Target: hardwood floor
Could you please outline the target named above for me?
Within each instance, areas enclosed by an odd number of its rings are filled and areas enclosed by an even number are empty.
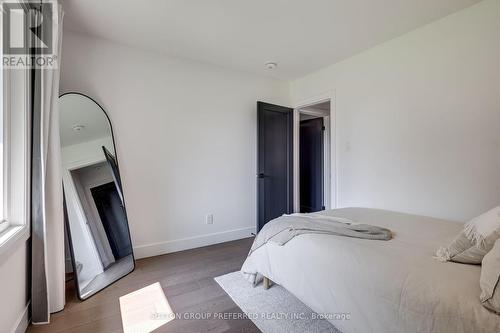
[[[173,312],[182,314],[187,313],[214,313],[229,314],[242,312],[231,299],[212,278],[240,269],[254,238],[240,240],[159,256],[137,260],[134,272],[84,302],[80,302],[76,296],[73,281],[68,282],[66,288],[66,295],[67,303],[64,310],[51,316],[51,324],[40,326],[29,326],[27,333],[110,333],[123,332],[119,303],[119,297],[159,281]],[[154,331],[159,333],[180,332],[186,333],[197,332],[240,332],[245,333],[260,332],[256,326],[248,319],[233,320],[203,319],[188,320],[182,318],[171,321]]]

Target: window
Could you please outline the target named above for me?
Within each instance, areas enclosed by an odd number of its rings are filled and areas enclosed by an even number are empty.
[[[0,65],[0,113],[0,254],[18,239],[26,239],[29,235],[29,227],[27,223],[29,211],[29,147],[30,138],[29,127],[29,69],[7,69]],[[2,44],[0,40],[0,54],[4,55],[1,49]]]
[[[3,90],[3,67],[0,71],[0,233],[5,230],[8,226],[8,222],[4,215],[4,205],[5,207],[4,198],[4,193],[5,189],[4,184],[5,184],[4,175],[4,141],[5,143],[4,136],[4,111],[3,100],[4,102],[3,95],[4,95]]]

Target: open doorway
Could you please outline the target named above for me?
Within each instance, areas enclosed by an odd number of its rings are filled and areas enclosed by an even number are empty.
[[[295,124],[295,133],[297,138],[295,141],[295,188],[295,212],[308,213],[315,212],[331,208],[330,201],[330,100],[328,100],[301,107],[296,109]]]
[[[84,223],[88,225],[92,238],[93,244],[89,246],[95,246],[101,261],[104,269],[110,266],[117,260],[114,255],[106,228],[100,216],[99,208],[93,196],[92,189],[108,184],[114,184],[106,162],[97,162],[97,163],[71,170],[70,173],[76,192],[76,196],[84,214]]]

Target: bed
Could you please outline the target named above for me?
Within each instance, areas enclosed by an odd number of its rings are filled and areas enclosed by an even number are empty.
[[[438,261],[432,258],[437,248],[450,242],[463,228],[462,224],[433,218],[365,208],[345,208],[321,212],[326,215],[348,218],[354,221],[388,228],[393,231],[393,239],[389,241],[378,241],[320,234],[308,234],[297,236],[282,247],[270,242],[256,250],[244,263],[242,271],[254,270],[285,288],[317,313],[326,315],[334,325],[344,333],[364,332],[500,332],[500,316],[484,308],[479,301],[480,290],[479,283],[481,266]]]

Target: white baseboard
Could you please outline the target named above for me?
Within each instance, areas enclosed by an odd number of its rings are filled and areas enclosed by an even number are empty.
[[[25,333],[29,324],[29,304],[28,304],[20,315],[14,326],[12,327],[11,332],[12,333]]]
[[[135,246],[134,249],[134,257],[137,259],[159,255],[195,248],[229,241],[251,237],[253,232],[255,234],[255,227],[251,227],[247,228],[244,228],[197,236],[175,240],[168,241]]]

